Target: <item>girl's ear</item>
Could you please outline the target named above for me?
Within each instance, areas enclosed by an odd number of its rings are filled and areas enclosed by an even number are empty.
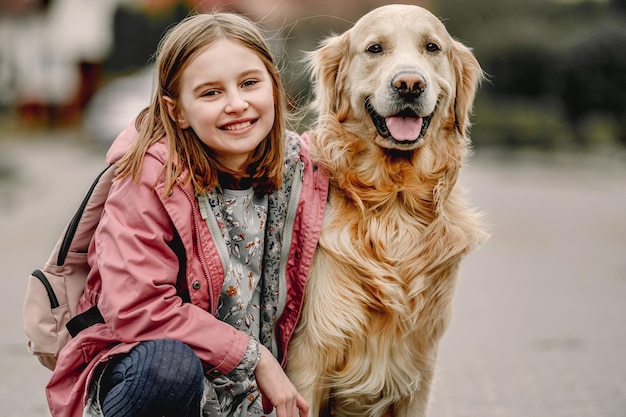
[[[165,96],[163,98],[163,102],[167,110],[169,116],[181,129],[185,129],[191,126],[189,124],[184,116],[178,109],[174,100],[171,97]]]

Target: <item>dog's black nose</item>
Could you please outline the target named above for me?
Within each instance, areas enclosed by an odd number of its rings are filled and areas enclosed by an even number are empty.
[[[396,75],[393,79],[391,85],[392,89],[402,96],[409,97],[417,97],[423,92],[427,85],[426,81],[422,75],[416,72],[403,72]]]

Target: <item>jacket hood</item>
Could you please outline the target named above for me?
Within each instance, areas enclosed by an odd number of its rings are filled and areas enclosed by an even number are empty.
[[[135,126],[135,120],[133,119],[124,130],[117,137],[112,144],[106,155],[106,161],[108,164],[112,164],[120,160],[130,147],[135,139],[138,137],[138,132]]]

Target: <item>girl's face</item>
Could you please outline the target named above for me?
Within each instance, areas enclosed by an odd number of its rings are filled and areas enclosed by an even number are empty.
[[[271,77],[261,59],[251,50],[234,41],[227,39],[220,39],[203,50],[191,61],[182,73],[180,97],[177,103],[166,96],[165,100],[170,116],[183,129],[192,128],[201,141],[214,152],[214,157],[230,169],[239,170],[260,142],[266,138],[274,123],[274,97]]]

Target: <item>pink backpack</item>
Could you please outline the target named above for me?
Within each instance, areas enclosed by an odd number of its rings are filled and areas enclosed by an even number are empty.
[[[88,248],[98,223],[115,174],[115,170],[111,164],[97,176],[71,220],[59,238],[48,260],[42,269],[37,269],[29,276],[23,309],[24,330],[28,338],[28,349],[31,354],[36,355],[42,364],[53,371],[59,352],[77,332],[97,322],[103,322],[96,308],[77,316],[77,304],[83,292],[89,268],[87,261]]]

